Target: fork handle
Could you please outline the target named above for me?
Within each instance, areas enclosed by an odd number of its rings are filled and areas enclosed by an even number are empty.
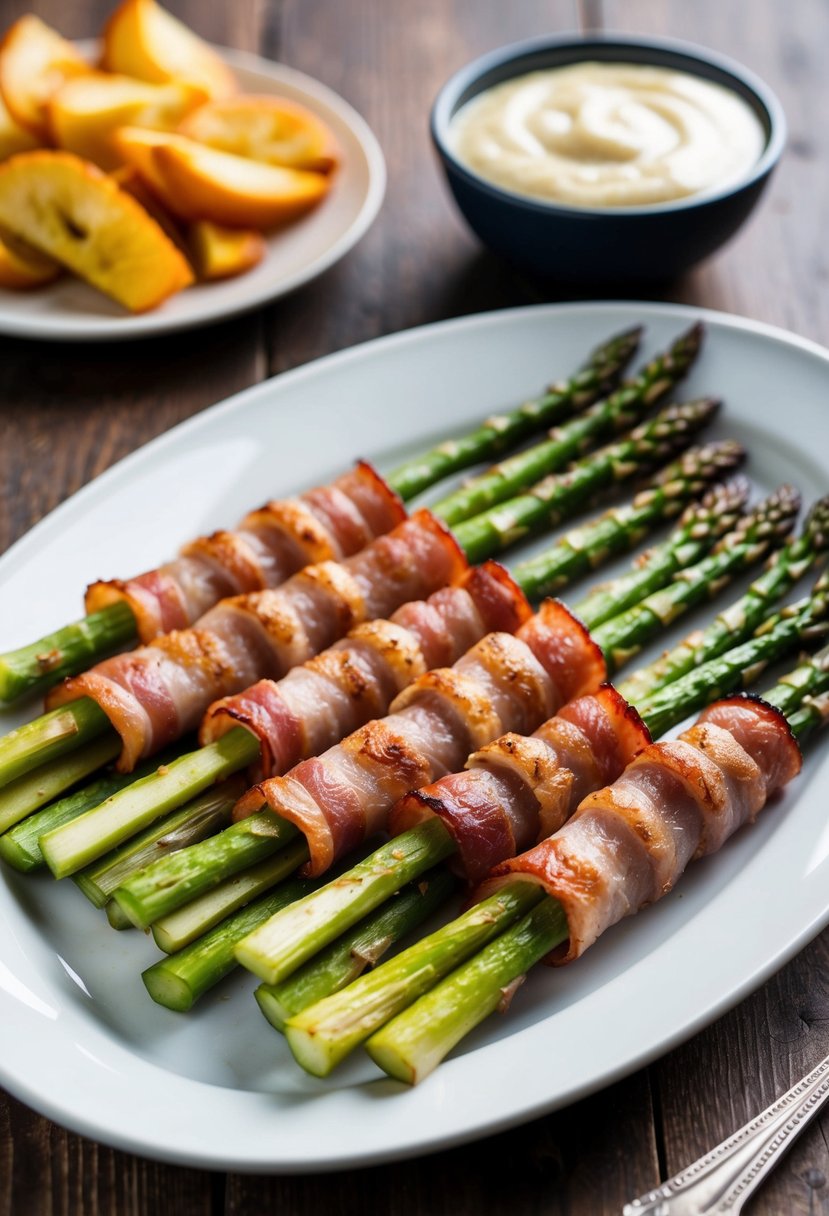
[[[761,1113],[717,1146],[660,1186],[625,1205],[624,1216],[737,1216],[745,1202],[762,1183],[807,1124],[829,1098],[829,1055],[808,1074]]]

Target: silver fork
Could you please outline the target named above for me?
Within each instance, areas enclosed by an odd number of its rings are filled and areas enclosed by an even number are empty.
[[[775,1167],[798,1135],[829,1098],[829,1055],[808,1074],[761,1113],[728,1138],[665,1183],[625,1205],[622,1216],[735,1216],[742,1211],[743,1205]]]

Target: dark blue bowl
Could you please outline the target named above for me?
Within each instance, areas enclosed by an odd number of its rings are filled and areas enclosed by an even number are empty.
[[[458,71],[439,92],[431,114],[431,132],[453,195],[467,222],[488,247],[538,277],[573,283],[639,283],[671,279],[716,250],[736,232],[756,204],[784,148],[786,128],[782,107],[773,92],[747,69],[715,53],[678,42],[611,36],[583,38],[571,36],[524,41],[487,54]],[[721,190],[668,203],[636,207],[578,208],[526,197],[488,182],[462,164],[447,145],[448,124],[461,106],[485,89],[529,72],[586,60],[633,63],[677,69],[726,86],[742,97],[755,112],[767,136],[761,159],[740,179]]]

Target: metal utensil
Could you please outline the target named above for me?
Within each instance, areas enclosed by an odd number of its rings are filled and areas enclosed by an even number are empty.
[[[829,1055],[808,1074],[765,1110],[720,1144],[660,1186],[625,1205],[622,1216],[738,1216],[747,1200],[762,1183],[797,1137],[829,1097]]]

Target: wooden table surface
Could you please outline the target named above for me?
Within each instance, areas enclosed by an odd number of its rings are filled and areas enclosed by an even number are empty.
[[[461,314],[553,298],[482,251],[459,222],[441,185],[428,142],[426,116],[437,89],[453,70],[481,52],[517,38],[572,28],[576,7],[568,0],[519,0],[498,4],[467,0],[247,0],[175,0],[171,8],[210,39],[285,62],[322,80],[354,104],[376,131],[388,160],[390,188],[378,222],[354,252],[316,283],[270,308],[204,331],[133,344],[73,347],[0,339],[0,551],[92,477],[151,437],[239,389],[322,355],[386,333]],[[231,1176],[155,1164],[70,1134],[0,1092],[0,1215],[213,1216],[260,1212],[474,1216],[486,1214],[604,1216],[700,1154],[759,1110],[829,1051],[829,929],[759,991],[714,1025],[655,1064],[583,1102],[495,1138],[413,1162],[340,1174],[281,1178]],[[694,0],[607,0],[608,26],[629,32],[671,34],[730,53],[762,75],[781,96],[791,126],[788,150],[775,182],[751,222],[726,251],[666,291],[663,298],[714,307],[784,326],[819,341],[829,342],[829,248],[825,239],[829,202],[829,99],[829,6],[817,0]],[[813,1124],[749,1209],[758,1216],[829,1212],[827,1125]],[[72,37],[99,30],[111,0],[40,0],[37,13]],[[25,0],[1,0],[0,28],[25,11]]]

